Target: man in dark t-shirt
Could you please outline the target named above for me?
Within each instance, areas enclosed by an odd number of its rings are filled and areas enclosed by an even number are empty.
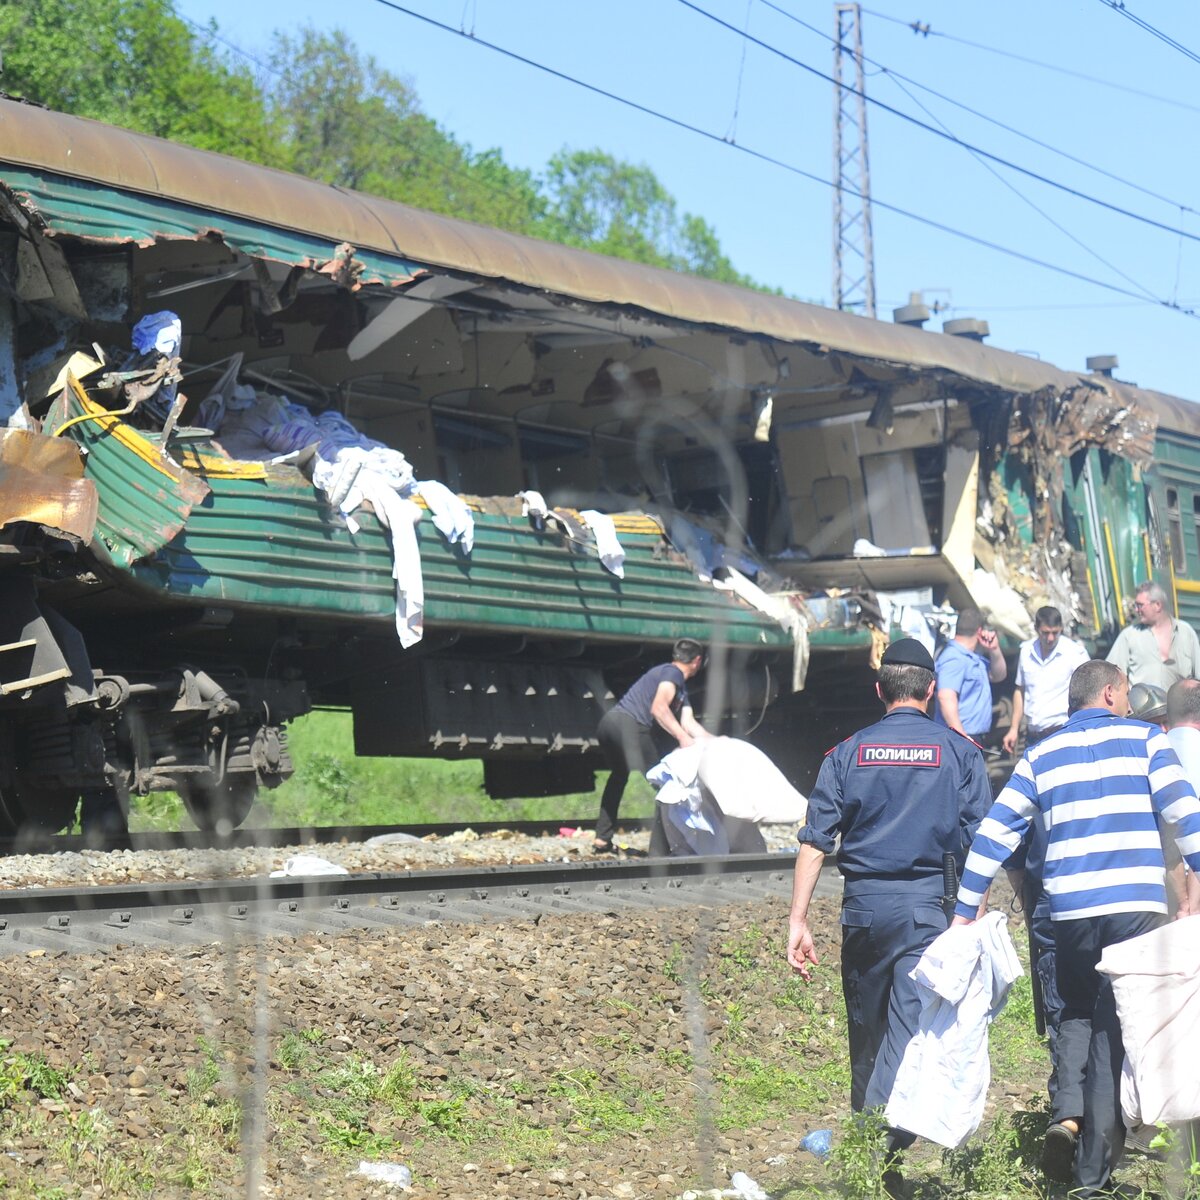
[[[602,718],[598,730],[598,739],[611,773],[603,791],[593,846],[599,852],[610,852],[619,806],[631,771],[644,772],[676,746],[687,747],[700,737],[710,736],[694,718],[686,683],[698,673],[703,663],[703,647],[696,640],[685,638],[674,643],[672,662],[655,666],[643,674]],[[654,819],[649,850],[652,855],[665,855],[670,852],[660,819]]]

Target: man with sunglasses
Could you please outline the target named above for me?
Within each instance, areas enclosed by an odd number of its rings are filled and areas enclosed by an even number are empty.
[[[1150,684],[1166,690],[1181,679],[1196,677],[1200,672],[1200,640],[1190,624],[1170,616],[1166,593],[1158,583],[1147,581],[1138,584],[1135,591],[1136,624],[1127,626],[1119,634],[1106,658],[1125,673],[1131,685]]]

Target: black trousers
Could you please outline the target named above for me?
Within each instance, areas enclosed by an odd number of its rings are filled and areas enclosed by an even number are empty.
[[[1055,1115],[1083,1118],[1074,1166],[1075,1190],[1071,1196],[1083,1198],[1106,1194],[1111,1174],[1123,1151],[1125,1130],[1120,1103],[1120,1079],[1124,1050],[1111,979],[1094,970],[1106,947],[1146,933],[1166,923],[1167,917],[1158,913],[1132,912],[1053,922],[1057,959],[1057,981],[1063,1004],[1057,1043],[1057,1092],[1054,1105]]]
[[[674,740],[656,734],[655,729],[642,725],[631,715],[615,707],[604,714],[599,724],[597,736],[610,773],[601,797],[601,805],[594,834],[599,841],[611,841],[615,829],[621,800],[631,772],[635,771],[643,773],[674,747]],[[652,825],[649,853],[655,856],[667,856],[669,848],[657,803]]]
[[[940,879],[913,881],[847,881],[842,910],[842,975],[849,1029],[849,1046],[852,1070],[851,1105],[855,1111],[887,1104],[905,1048],[918,1029],[921,1005],[919,989],[909,975],[930,943],[948,927],[948,919],[940,901],[942,886]],[[901,1149],[915,1140],[912,1134],[895,1134],[892,1145]]]

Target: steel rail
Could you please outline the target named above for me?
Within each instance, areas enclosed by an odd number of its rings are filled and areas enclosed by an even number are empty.
[[[419,928],[435,923],[492,923],[536,919],[547,914],[596,914],[623,910],[726,905],[774,898],[785,900],[790,891],[793,857],[777,854],[544,864],[345,875],[45,889],[0,889],[0,957],[33,952],[102,953],[119,946],[176,947],[241,941],[247,937],[337,935],[351,930]],[[837,895],[841,878],[829,867],[818,882],[817,895]]]

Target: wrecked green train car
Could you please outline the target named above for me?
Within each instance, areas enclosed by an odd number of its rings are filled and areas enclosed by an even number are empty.
[[[872,712],[868,671],[893,628],[937,629],[955,606],[977,603],[1013,638],[1028,632],[1028,610],[1051,602],[1097,644],[1116,635],[1134,581],[1151,573],[1176,589],[1185,616],[1200,597],[1186,517],[1197,428],[1188,403],[990,348],[975,339],[876,321],[541,243],[3,99],[0,103],[0,688],[0,827],[65,825],[83,792],[179,790],[200,824],[243,820],[255,793],[290,774],[286,724],[316,704],[352,709],[358,754],[481,758],[492,795],[554,794],[587,788],[598,762],[594,728],[608,700],[682,635],[701,638],[713,651],[700,701],[706,720],[763,741],[803,790],[826,747]]]

